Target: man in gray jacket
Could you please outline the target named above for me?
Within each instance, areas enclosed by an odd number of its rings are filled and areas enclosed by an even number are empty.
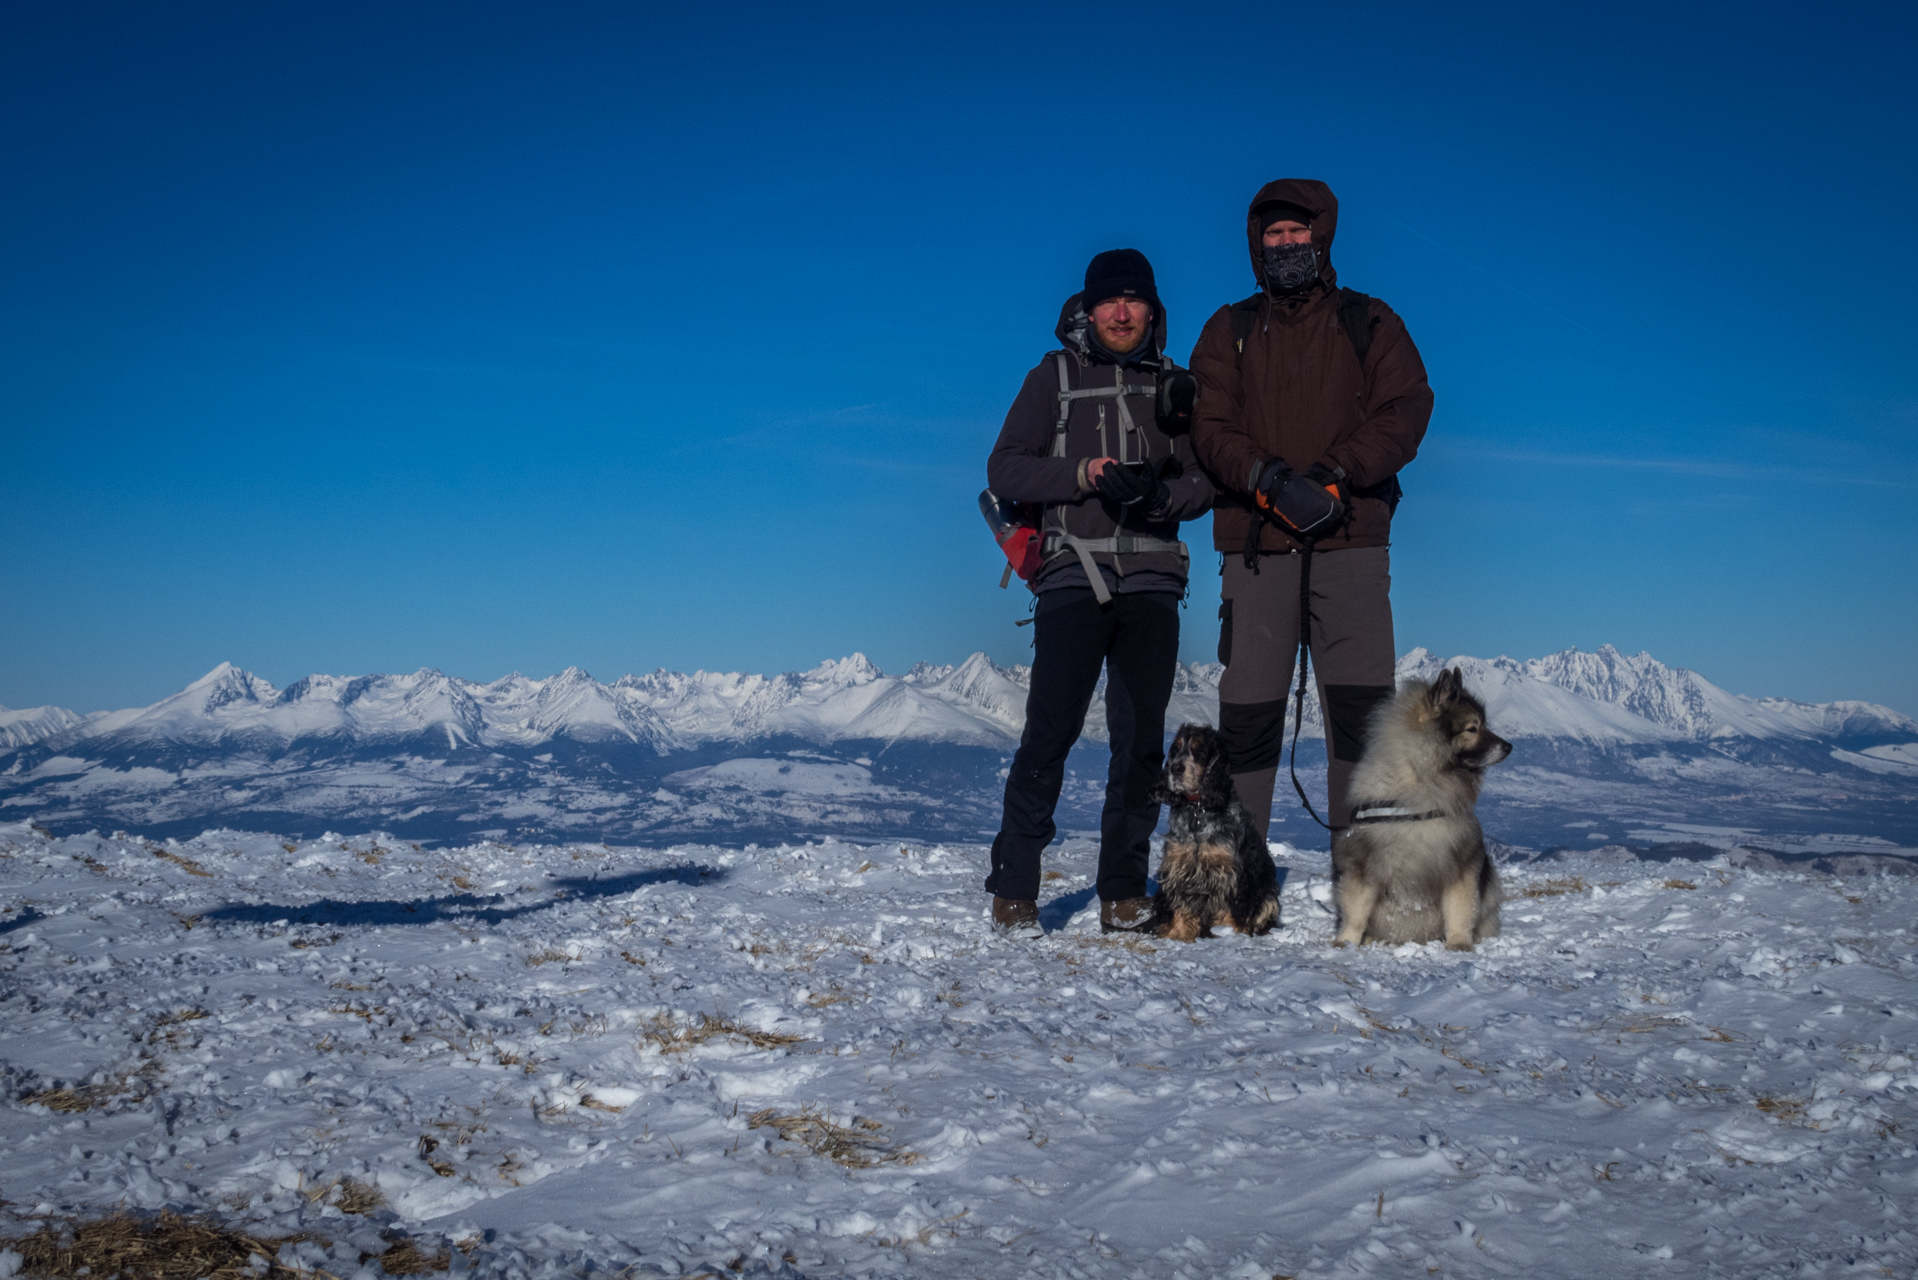
[[[1111,753],[1097,881],[1103,929],[1130,929],[1143,925],[1152,914],[1146,892],[1150,843],[1161,809],[1150,793],[1162,767],[1165,711],[1177,666],[1180,603],[1186,588],[1188,557],[1177,526],[1206,512],[1215,493],[1183,437],[1169,438],[1156,422],[1159,382],[1176,371],[1164,355],[1167,322],[1148,260],[1135,250],[1114,250],[1092,259],[1082,292],[1066,300],[1055,332],[1062,346],[1028,373],[988,460],[989,487],[998,498],[1039,508],[1044,561],[1030,583],[1036,594],[1034,656],[1024,732],[1007,779],[1001,830],[993,843],[989,880],[995,924],[1023,936],[1037,935],[1041,852],[1057,833],[1053,818],[1068,754],[1079,736],[1103,666]]]

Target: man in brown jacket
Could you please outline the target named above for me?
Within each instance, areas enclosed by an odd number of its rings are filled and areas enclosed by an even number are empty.
[[[1248,247],[1260,292],[1243,302],[1222,308],[1208,320],[1190,361],[1201,388],[1191,436],[1195,454],[1222,489],[1214,516],[1214,546],[1225,554],[1220,615],[1220,721],[1240,801],[1263,830],[1269,822],[1299,635],[1301,540],[1256,510],[1259,505],[1316,534],[1310,577],[1311,651],[1326,728],[1330,825],[1336,830],[1350,822],[1346,794],[1370,710],[1393,691],[1395,651],[1389,591],[1389,530],[1398,495],[1397,472],[1414,458],[1434,407],[1424,365],[1400,317],[1380,300],[1338,287],[1330,256],[1339,204],[1323,182],[1285,178],[1262,187],[1247,212]]]

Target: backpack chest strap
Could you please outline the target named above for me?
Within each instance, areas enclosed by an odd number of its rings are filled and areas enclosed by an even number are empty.
[[[1088,398],[1104,398],[1121,397],[1130,395],[1151,396],[1156,395],[1156,387],[1136,384],[1121,384],[1116,386],[1082,388],[1059,393],[1060,399],[1066,401]]]
[[[1094,539],[1082,538],[1062,532],[1046,531],[1042,545],[1042,554],[1048,560],[1068,550],[1075,552],[1086,575],[1097,602],[1102,605],[1110,602],[1111,595],[1093,555],[1104,554],[1115,556],[1113,568],[1122,577],[1124,572],[1122,565],[1116,560],[1116,556],[1152,553],[1176,553],[1184,560],[1189,561],[1189,551],[1182,541],[1143,536],[1114,536]]]
[[[1122,371],[1115,369],[1114,385],[1088,387],[1076,389],[1072,388],[1066,351],[1055,351],[1054,356],[1058,387],[1058,413],[1051,456],[1065,458],[1069,416],[1073,402],[1082,399],[1115,399],[1123,433],[1135,433],[1137,429],[1127,403],[1127,397],[1136,395],[1157,398],[1156,382],[1152,384],[1125,383]]]

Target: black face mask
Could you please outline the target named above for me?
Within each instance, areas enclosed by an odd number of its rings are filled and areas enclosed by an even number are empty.
[[[1315,246],[1309,243],[1263,246],[1264,269],[1267,282],[1276,294],[1295,294],[1319,278],[1319,258]]]

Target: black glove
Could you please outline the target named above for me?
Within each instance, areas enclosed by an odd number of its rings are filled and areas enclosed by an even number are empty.
[[[1315,464],[1303,475],[1296,474],[1283,459],[1274,459],[1261,471],[1255,501],[1261,511],[1300,537],[1316,538],[1330,532],[1344,518],[1345,508],[1341,495],[1342,475],[1322,464]]]
[[[1151,512],[1161,509],[1169,503],[1170,495],[1167,485],[1152,472],[1142,474],[1136,473],[1124,464],[1109,464],[1101,470],[1095,484],[1102,497],[1120,506],[1129,507],[1143,504],[1144,511]]]
[[[1198,385],[1195,376],[1184,370],[1178,370],[1159,379],[1156,414],[1157,425],[1166,436],[1173,437],[1185,434],[1189,431],[1198,395]]]

